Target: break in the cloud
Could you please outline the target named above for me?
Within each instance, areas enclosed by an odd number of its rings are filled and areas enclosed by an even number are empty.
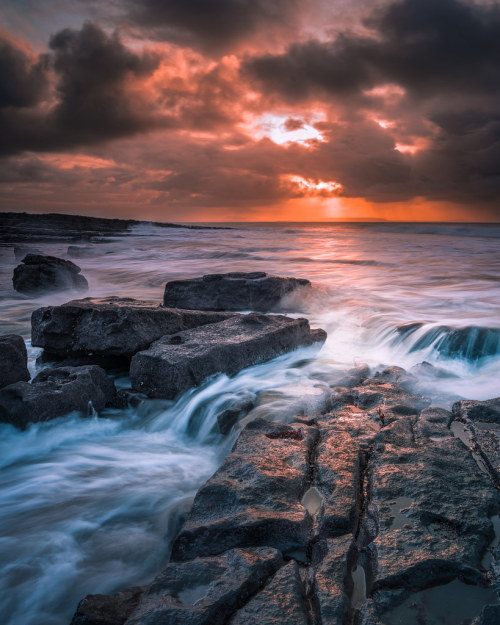
[[[366,215],[414,219],[445,218],[500,219],[498,200],[500,193],[500,9],[497,3],[460,0],[381,0],[377,3],[267,0],[184,0],[129,0],[89,5],[101,23],[85,21],[82,1],[57,0],[59,6],[78,7],[80,21],[51,35],[45,51],[37,53],[13,31],[0,38],[0,154],[3,162],[0,186],[4,209],[30,207],[71,211],[76,206],[110,213],[147,216],[160,219],[317,218]]]

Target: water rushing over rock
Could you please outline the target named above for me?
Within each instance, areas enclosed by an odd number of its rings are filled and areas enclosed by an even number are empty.
[[[238,225],[234,230],[190,230],[132,226],[118,235],[111,229],[79,238],[77,229],[66,238],[46,228],[40,241],[29,231],[30,251],[65,258],[69,242],[88,248],[78,262],[88,281],[90,297],[128,297],[160,303],[166,281],[190,279],[207,273],[258,272],[309,278],[313,285],[306,295],[298,289],[280,302],[280,311],[310,319],[311,326],[325,328],[329,336],[319,355],[309,347],[240,372],[234,377],[218,376],[172,401],[150,400],[102,410],[99,418],[68,416],[20,430],[0,424],[1,505],[0,510],[0,559],[4,564],[0,609],[9,625],[67,625],[79,601],[87,594],[117,593],[129,587],[146,586],[167,565],[171,546],[201,485],[221,466],[242,427],[258,418],[289,427],[319,428],[325,434],[311,454],[304,492],[315,487],[323,498],[316,515],[303,508],[312,533],[325,537],[304,549],[290,550],[291,561],[280,569],[230,617],[237,623],[253,623],[266,605],[270,620],[289,606],[290,619],[311,618],[329,623],[361,603],[358,616],[369,625],[421,618],[422,609],[461,597],[473,607],[472,619],[491,598],[491,576],[500,566],[492,560],[487,573],[478,564],[459,570],[458,577],[429,589],[373,588],[391,576],[375,577],[373,566],[374,543],[383,542],[383,532],[417,537],[428,526],[431,548],[442,534],[458,554],[469,526],[448,525],[434,518],[422,526],[427,503],[418,492],[399,493],[396,480],[382,494],[374,492],[371,478],[378,458],[402,476],[409,467],[403,461],[427,450],[426,461],[450,463],[450,455],[439,456],[440,445],[457,453],[458,466],[469,453],[470,481],[493,484],[495,439],[495,424],[464,415],[462,425],[470,434],[467,445],[449,435],[450,406],[458,399],[485,400],[498,395],[500,360],[489,342],[474,341],[473,328],[499,329],[500,281],[499,230],[497,226],[384,224]],[[31,376],[48,364],[37,360],[41,352],[29,342],[30,316],[36,308],[65,304],[68,295],[58,293],[35,300],[13,291],[11,280],[16,261],[12,243],[0,244],[0,314],[3,332],[21,335],[27,340]],[[415,339],[436,326],[456,334],[465,348],[436,349],[436,342],[411,351]],[[391,364],[408,371],[404,389],[377,403],[389,379],[375,377],[363,387],[363,381]],[[462,553],[475,553],[483,539],[482,563],[498,552],[493,533],[473,515],[470,526],[480,533]],[[252,398],[221,436],[218,419],[237,398]],[[207,584],[201,580],[178,599],[201,601],[208,596]],[[115,370],[111,373],[121,397],[131,397],[126,372]],[[420,324],[416,333],[396,342],[396,329],[406,324]],[[384,543],[386,557],[405,549],[405,540]],[[383,505],[383,531],[369,494]],[[426,398],[445,411],[422,414]],[[467,344],[484,351],[479,358],[467,359]],[[351,574],[363,570],[368,601],[363,604],[362,580]],[[483,610],[490,623],[498,606],[490,604]],[[478,467],[471,452],[481,457],[488,474]],[[120,601],[130,606],[139,597],[133,593]],[[403,569],[393,572],[399,584],[406,577]],[[446,577],[455,565],[446,559]],[[104,597],[98,610],[110,607]],[[402,401],[410,391],[416,399]],[[409,438],[413,427],[417,444]],[[335,413],[335,419],[317,419]],[[327,490],[335,477],[335,490]],[[436,472],[445,479],[445,469]]]

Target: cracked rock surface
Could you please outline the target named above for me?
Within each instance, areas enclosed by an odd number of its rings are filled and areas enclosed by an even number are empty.
[[[190,514],[175,542],[170,565],[145,589],[133,613],[119,621],[81,621],[87,625],[145,625],[191,623],[242,625],[384,625],[433,623],[487,625],[498,622],[500,586],[500,549],[494,528],[500,529],[497,444],[499,399],[482,402],[458,402],[451,411],[430,407],[427,398],[410,393],[411,377],[395,367],[367,380],[353,374],[346,385],[333,387],[330,411],[282,425],[259,418],[246,425],[228,458],[197,494]],[[96,601],[103,612],[102,594],[85,598],[87,612]],[[109,597],[111,607],[117,595]]]

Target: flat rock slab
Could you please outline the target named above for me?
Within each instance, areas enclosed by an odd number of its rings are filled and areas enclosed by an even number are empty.
[[[172,281],[166,284],[164,295],[164,305],[174,307],[199,310],[223,310],[246,311],[250,310],[264,312],[269,311],[276,307],[284,296],[300,287],[311,287],[311,282],[306,279],[273,276],[263,272],[239,273],[215,274],[207,275],[193,279]]]
[[[322,330],[311,331],[307,319],[294,319],[282,316],[268,316],[256,313],[235,316],[215,324],[211,324],[164,337],[152,344],[148,350],[136,354],[131,361],[130,376],[133,389],[154,397],[171,399],[195,386],[199,385],[210,376],[223,373],[232,376],[244,368],[262,363],[301,346],[310,345],[315,342],[323,342],[326,338],[326,333]]]
[[[298,551],[304,558],[307,545],[310,516],[300,501],[309,486],[308,477],[310,457],[318,431],[313,427],[300,424],[276,424],[259,419],[252,422],[243,430],[232,452],[213,476],[197,493],[189,518],[173,545],[172,559],[183,561],[199,556],[213,555],[237,546],[271,546],[285,553],[294,553],[298,559]]]
[[[376,552],[376,564],[374,568],[374,589],[400,587],[415,590],[452,580],[466,567],[480,568],[481,558],[493,536],[493,529],[489,518],[496,506],[497,498],[489,477],[479,470],[469,451],[459,439],[454,437],[448,428],[451,413],[438,409],[424,410],[419,417],[402,417],[381,430],[377,438],[378,446],[369,468],[369,478],[373,488],[370,501],[377,509],[379,531],[373,542]],[[433,435],[423,438],[422,433],[426,431]]]
[[[92,355],[130,357],[139,351],[146,349],[153,342],[166,335],[202,325],[219,322],[230,317],[229,313],[199,312],[160,307],[157,303],[125,298],[109,297],[111,298],[89,298],[74,300],[60,306],[51,306],[35,310],[32,315],[32,344],[58,356]]]
[[[30,375],[27,366],[27,351],[25,343],[22,337],[17,335],[0,335],[0,388],[17,382],[30,380]]]
[[[171,563],[154,581],[145,591],[137,608],[127,620],[125,625],[221,625],[227,623],[230,616],[264,585],[267,580],[284,564],[280,553],[274,549],[264,547],[253,549],[232,549],[220,556],[212,558],[198,558],[189,562],[179,564]]]
[[[70,290],[88,290],[88,284],[79,267],[70,261],[51,256],[47,256],[35,254],[28,254],[14,270],[13,279],[13,286],[16,291],[32,296],[39,296],[46,293]]]
[[[113,382],[100,366],[93,366],[48,368],[42,371],[34,378],[31,384],[26,382],[19,382],[10,385],[0,390],[0,421],[24,428],[31,422],[47,421],[74,411],[88,413],[90,401],[95,410],[99,411],[116,397],[116,389]]]
[[[308,625],[309,621],[306,609],[304,605],[304,586],[300,577],[299,568],[296,562],[291,561],[276,572],[263,589],[232,617],[227,625]]]

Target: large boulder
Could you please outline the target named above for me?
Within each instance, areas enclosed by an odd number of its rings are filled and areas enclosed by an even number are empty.
[[[212,274],[192,279],[171,281],[166,284],[164,295],[164,305],[174,307],[199,310],[214,310],[255,311],[266,312],[276,307],[284,296],[300,287],[311,287],[310,281],[306,279],[273,276],[263,272]]]
[[[25,343],[22,337],[17,335],[0,335],[0,351],[1,355],[0,364],[0,388],[17,382],[30,380],[30,375],[27,366],[27,352]]]
[[[7,386],[0,390],[0,421],[8,423],[24,429],[29,422],[47,421],[74,411],[85,413],[101,410],[107,404],[113,401],[116,395],[116,390],[113,382],[101,367],[93,365],[91,366],[50,368],[43,370],[33,379],[32,383],[20,382]]]
[[[46,256],[35,254],[27,254],[19,266],[14,269],[13,280],[14,290],[32,296],[39,296],[45,293],[69,290],[88,290],[88,284],[79,267],[70,261],[51,256]]]
[[[203,325],[218,322],[231,317],[230,313],[188,311],[161,307],[156,302],[144,301],[127,298],[108,297],[110,298],[89,298],[71,301],[63,305],[46,307],[35,310],[32,315],[32,344],[58,356],[84,356],[89,355],[129,357],[147,347],[162,336]]]
[[[131,360],[130,376],[133,389],[155,397],[171,399],[193,387],[200,384],[211,375],[222,373],[234,375],[244,368],[265,362],[279,355],[305,345],[310,345],[315,342],[323,342],[326,338],[326,333],[322,330],[310,330],[308,321],[304,319],[294,319],[283,316],[268,316],[257,313],[251,313],[230,318],[215,324],[203,326],[161,338],[150,346],[148,350],[137,353]]]

